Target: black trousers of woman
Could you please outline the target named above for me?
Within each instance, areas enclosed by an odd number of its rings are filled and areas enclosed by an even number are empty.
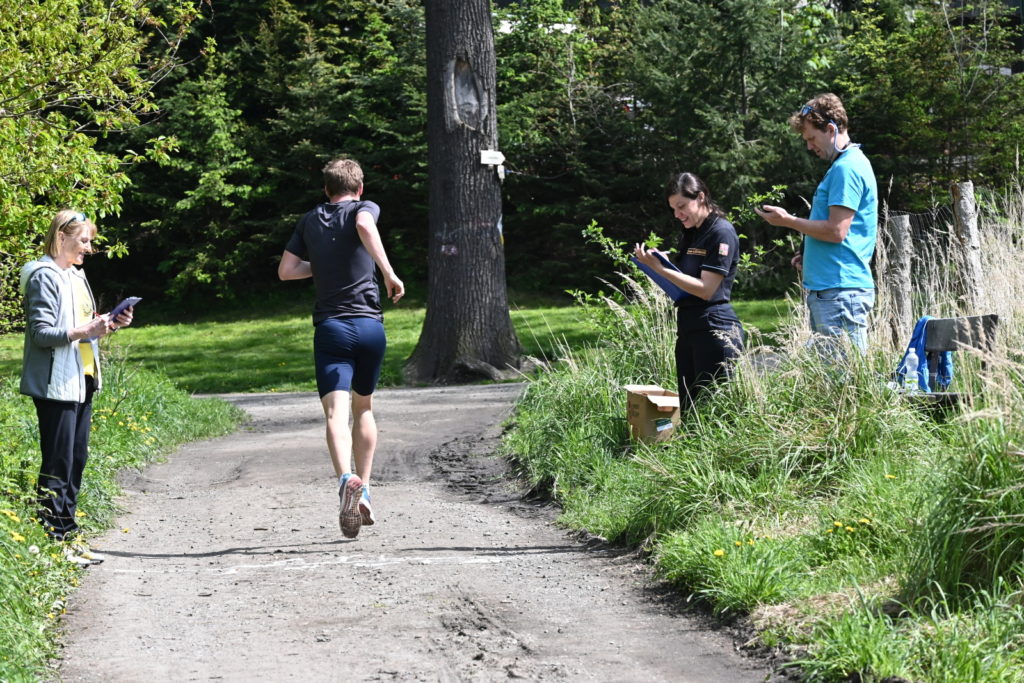
[[[34,398],[39,425],[42,460],[37,487],[40,519],[44,527],[51,536],[60,540],[77,531],[76,513],[78,496],[87,459],[91,422],[91,402],[95,387],[93,377],[86,376],[86,401],[82,403],[56,401]]]
[[[681,411],[691,409],[706,389],[710,385],[727,373],[730,363],[739,357],[742,347],[742,329],[738,327],[730,331],[718,330],[708,330],[680,332],[676,340],[675,353]]]

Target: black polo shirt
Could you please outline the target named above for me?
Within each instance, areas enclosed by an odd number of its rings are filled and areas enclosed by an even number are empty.
[[[310,262],[316,295],[313,317],[314,324],[333,317],[370,317],[379,320],[383,318],[375,275],[375,264],[360,240],[356,226],[356,217],[359,212],[367,211],[377,220],[381,211],[373,201],[346,200],[338,203],[325,203],[306,213],[297,223],[294,233],[286,246],[286,250]]]
[[[684,297],[677,303],[678,311],[677,318],[679,331],[693,331],[713,329],[730,329],[739,321],[730,304],[731,290],[736,275],[739,245],[736,230],[730,222],[720,215],[710,214],[698,228],[683,229],[674,263],[685,274],[700,279],[702,270],[709,270],[723,275],[723,280],[713,296],[707,302],[695,296]]]

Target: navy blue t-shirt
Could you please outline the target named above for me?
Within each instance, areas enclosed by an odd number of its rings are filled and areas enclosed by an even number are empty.
[[[382,320],[382,312],[375,275],[375,264],[360,240],[356,226],[356,215],[362,211],[368,211],[377,220],[381,211],[373,201],[346,200],[338,203],[325,203],[308,212],[298,221],[294,232],[286,246],[286,250],[310,262],[316,295],[313,317],[314,325],[328,318],[367,317]]]
[[[713,296],[707,301],[695,296],[684,297],[678,302],[677,322],[679,332],[715,329],[731,330],[739,321],[730,303],[731,289],[735,279],[738,260],[738,236],[732,224],[720,215],[710,214],[698,228],[683,229],[675,264],[684,274],[700,279],[702,270],[709,270],[723,275],[723,280]]]

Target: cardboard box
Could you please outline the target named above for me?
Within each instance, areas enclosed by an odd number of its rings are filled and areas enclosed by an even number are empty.
[[[639,441],[650,443],[664,441],[670,437],[678,425],[680,417],[680,406],[679,395],[656,385],[627,385],[623,388],[627,391],[627,420],[632,438]]]

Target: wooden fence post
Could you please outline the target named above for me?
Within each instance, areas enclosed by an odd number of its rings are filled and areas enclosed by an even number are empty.
[[[953,202],[954,228],[959,252],[957,260],[960,268],[964,314],[974,314],[984,294],[983,275],[981,260],[981,245],[978,227],[978,214],[972,181],[952,184],[951,191]]]
[[[899,348],[909,336],[913,325],[911,276],[912,242],[910,217],[906,215],[891,215],[887,217],[884,247],[886,251],[885,267],[882,273],[882,281],[891,304],[891,315],[889,319],[894,347]]]

